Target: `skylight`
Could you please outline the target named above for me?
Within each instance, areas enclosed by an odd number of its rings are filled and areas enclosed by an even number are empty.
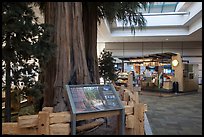
[[[146,10],[142,9],[141,12],[146,13],[160,13],[171,12],[175,12],[175,10],[178,4],[178,2],[150,2],[152,3],[148,3]]]

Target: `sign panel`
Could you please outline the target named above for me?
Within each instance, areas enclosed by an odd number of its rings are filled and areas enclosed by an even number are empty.
[[[115,88],[111,85],[99,85],[93,84],[95,85],[67,85],[67,91],[70,102],[72,109],[73,113],[79,114],[80,113],[84,113],[101,111],[116,110],[123,109],[123,106],[120,99],[117,94]]]

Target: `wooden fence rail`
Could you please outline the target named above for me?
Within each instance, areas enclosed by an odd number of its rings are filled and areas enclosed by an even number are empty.
[[[71,121],[71,116],[70,112],[63,112],[53,113],[53,108],[51,107],[45,107],[37,114],[39,115],[30,115],[22,116],[18,117],[18,121],[14,123],[3,123],[2,126],[2,134],[7,135],[70,135],[71,131],[70,123]],[[119,92],[122,102],[124,105],[125,109],[126,127],[126,131],[125,131],[127,135],[143,135],[145,134],[144,127],[144,112],[147,111],[147,105],[139,102],[139,98],[138,93],[135,88],[130,81],[128,84],[128,88],[124,90],[124,87],[121,87]],[[99,120],[100,121],[95,121],[92,123],[90,123],[77,127],[77,129],[79,132],[84,130],[88,128],[92,128],[95,126],[102,124],[104,122]],[[81,117],[82,118],[78,118],[78,120],[84,120],[89,119],[94,117],[87,118]]]
[[[18,117],[18,122],[14,122],[4,123],[2,125],[2,134],[11,135],[69,135],[71,130],[70,131],[70,126],[71,116],[69,111],[65,112],[53,113],[53,108],[49,107],[42,108],[44,109],[37,114],[39,115],[30,115],[22,116]]]
[[[143,135],[145,134],[144,125],[144,115],[146,110],[147,112],[147,105],[143,103],[139,102],[139,95],[138,93],[140,88],[136,87],[133,86],[132,75],[133,74],[129,74],[128,77],[128,79],[127,88],[126,88],[122,86],[120,89],[119,94],[123,103],[125,107],[126,126],[126,134],[131,135]]]

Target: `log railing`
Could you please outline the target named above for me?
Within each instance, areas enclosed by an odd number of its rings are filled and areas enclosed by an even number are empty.
[[[71,117],[70,112],[63,112],[53,113],[53,108],[51,107],[45,107],[44,109],[37,114],[39,115],[31,115],[19,116],[17,122],[2,123],[2,134],[5,135],[69,135],[71,130],[70,129],[70,125]]]
[[[139,98],[138,91],[139,93],[138,87],[133,87],[132,76],[133,75],[129,74],[128,79],[127,88],[126,88],[123,86],[122,85],[119,91],[119,94],[123,103],[125,107],[126,126],[126,134],[133,135],[144,135],[145,133],[144,126],[144,119],[145,111],[147,111],[147,105],[143,103],[139,102]]]
[[[70,112],[63,112],[53,113],[53,108],[51,107],[45,107],[37,114],[39,115],[33,115],[19,116],[17,122],[2,123],[2,134],[5,135],[70,135],[71,131],[70,123],[71,121],[71,116]],[[139,98],[137,89],[129,82],[127,88],[121,87],[119,92],[120,96],[121,99],[125,107],[126,129],[125,133],[131,135],[143,135],[145,134],[144,125],[145,111],[147,111],[147,105],[139,102]],[[82,131],[88,128],[92,128],[103,123],[103,121],[94,121],[94,122],[77,127],[77,131]],[[86,118],[82,118],[79,120],[83,120]]]

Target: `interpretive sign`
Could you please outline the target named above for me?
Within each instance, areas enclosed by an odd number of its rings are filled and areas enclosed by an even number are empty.
[[[66,85],[69,99],[72,111],[75,114],[85,113],[94,112],[105,111],[114,110],[118,110],[123,109],[123,106],[121,101],[115,89],[112,84],[106,85],[92,84],[94,85]]]
[[[118,119],[119,117],[120,119],[118,122],[120,134],[124,135],[125,131],[125,112],[124,107],[113,85],[111,84],[104,85],[96,84],[91,84],[87,85],[66,85],[68,97],[69,99],[69,104],[71,111],[71,133],[72,135],[76,135],[76,121],[83,120],[85,120],[94,118],[107,117],[114,115],[118,115]]]

